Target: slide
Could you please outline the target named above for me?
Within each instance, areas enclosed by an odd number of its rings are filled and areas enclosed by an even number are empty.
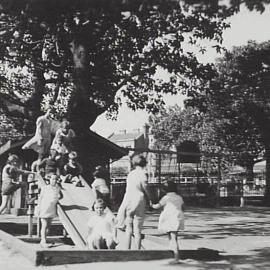
[[[63,191],[63,197],[60,201],[58,205],[58,214],[59,218],[65,229],[68,233],[77,248],[84,249],[86,248],[86,241],[88,233],[87,223],[90,215],[95,198],[94,193],[90,187],[82,177],[81,180],[83,187],[77,187],[70,183],[62,183]],[[150,240],[144,239],[142,247],[144,249],[164,249],[163,246]],[[118,230],[117,234],[119,242],[120,242],[116,249],[122,249],[125,238],[125,234],[122,230]],[[43,179],[40,175],[36,174],[36,178],[38,181],[40,186],[44,185],[45,183]],[[132,248],[134,248],[134,241],[132,241]]]
[[[62,183],[63,191],[62,189],[63,197],[58,205],[58,215],[61,222],[76,246],[76,247],[84,249],[86,245],[87,233],[88,233],[87,224],[92,206],[94,202],[95,198],[94,193],[90,187],[82,177],[81,180],[84,187],[77,187],[70,183]],[[41,176],[37,175],[36,177],[38,180],[41,186],[45,183]]]

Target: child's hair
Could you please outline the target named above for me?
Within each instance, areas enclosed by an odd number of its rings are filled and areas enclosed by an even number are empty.
[[[75,159],[79,156],[78,155],[76,151],[71,151],[68,156],[70,160],[71,159]]]
[[[173,192],[177,193],[177,186],[175,182],[171,180],[167,180],[164,184],[166,192]]]
[[[102,205],[104,209],[105,209],[107,205],[106,204],[104,200],[100,198],[96,199],[93,205],[92,209],[94,210],[95,205],[98,204]]]
[[[18,156],[14,154],[10,154],[7,159],[7,164],[11,164],[13,162],[18,162],[19,161],[19,157]]]
[[[63,120],[60,126],[61,126],[61,128],[65,129],[69,129],[70,127],[70,122],[67,120]]]
[[[132,163],[134,167],[136,166],[145,167],[147,163],[146,158],[142,155],[135,155],[132,159]]]
[[[106,178],[106,173],[105,169],[101,166],[97,166],[95,169],[94,173],[93,174],[94,177],[97,178]]]

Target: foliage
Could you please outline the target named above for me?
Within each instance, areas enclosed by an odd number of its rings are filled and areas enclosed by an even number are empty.
[[[259,44],[253,41],[249,41],[247,45],[233,48],[232,52],[227,52],[223,58],[219,59],[216,65],[216,78],[208,82],[208,86],[203,92],[197,93],[198,99],[190,99],[188,103],[194,105],[201,110],[210,113],[217,118],[222,118],[224,122],[223,129],[224,138],[227,146],[235,151],[237,162],[242,166],[252,168],[255,162],[264,155],[266,162],[270,164],[270,105],[269,81],[270,75],[270,42],[266,42]],[[270,174],[269,167],[267,164],[266,169],[267,190],[270,190]]]
[[[218,12],[219,16],[203,7],[194,6],[181,1],[95,1],[85,0],[78,3],[73,1],[54,1],[50,0],[22,1],[11,1],[2,2],[3,8],[0,18],[1,23],[0,40],[0,53],[2,62],[9,68],[21,69],[26,67],[32,78],[31,85],[24,85],[20,77],[13,81],[7,78],[2,82],[0,95],[2,102],[1,107],[8,115],[33,120],[41,113],[40,108],[45,104],[55,107],[62,114],[68,113],[69,118],[80,127],[88,128],[98,115],[108,109],[112,111],[118,108],[121,101],[115,98],[116,92],[127,98],[129,107],[133,109],[144,108],[151,112],[155,112],[163,103],[162,96],[165,92],[174,94],[180,91],[189,91],[192,83],[199,84],[200,80],[211,76],[211,66],[200,64],[192,53],[184,50],[184,44],[199,46],[199,39],[209,39],[214,41],[214,45],[219,50],[222,39],[222,30],[229,26],[223,20],[222,14]],[[154,76],[158,67],[167,70],[170,75],[169,81],[156,80]],[[9,91],[11,83],[16,85],[19,96],[13,94]],[[26,102],[19,102],[22,95]],[[70,102],[61,103],[62,98]],[[14,109],[9,102],[18,106]],[[1,76],[6,77],[4,71]]]

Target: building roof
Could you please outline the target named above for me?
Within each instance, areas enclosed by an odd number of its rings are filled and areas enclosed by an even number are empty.
[[[113,142],[129,141],[133,141],[139,138],[139,137],[143,135],[143,133],[141,132],[137,132],[135,133],[113,133],[108,137],[108,141],[109,140]]]

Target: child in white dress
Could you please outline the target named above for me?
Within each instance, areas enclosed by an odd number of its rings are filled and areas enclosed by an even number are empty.
[[[177,188],[176,184],[172,181],[168,181],[165,183],[166,195],[156,204],[151,203],[151,207],[155,209],[164,208],[160,215],[159,220],[158,226],[158,230],[166,234],[167,232],[170,243],[170,248],[174,251],[175,260],[171,263],[177,263],[179,260],[179,253],[178,236],[177,234],[179,230],[184,230],[184,219],[183,206],[184,202],[181,196],[177,194]]]
[[[97,199],[93,205],[94,211],[91,215],[88,221],[87,225],[88,227],[87,248],[91,250],[96,249],[115,249],[118,242],[116,235],[116,221],[115,217],[112,212],[108,211],[104,211],[106,207],[105,202],[101,199]]]
[[[59,200],[63,197],[61,190],[58,184],[57,185],[58,177],[55,173],[50,176],[50,183],[41,187],[41,192],[39,196],[38,205],[37,215],[41,220],[41,240],[40,245],[45,248],[51,246],[47,244],[46,238],[47,234],[52,222],[53,218],[57,216],[57,204]]]

